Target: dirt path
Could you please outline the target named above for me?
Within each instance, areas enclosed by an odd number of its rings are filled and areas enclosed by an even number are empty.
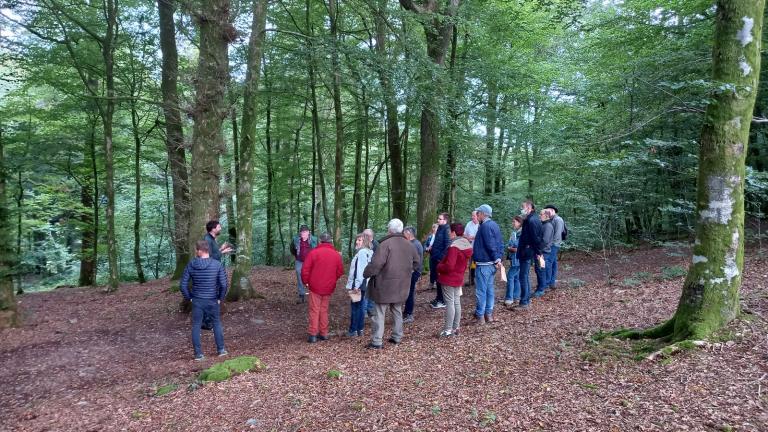
[[[305,344],[306,306],[294,303],[294,271],[263,267],[255,268],[251,278],[264,298],[225,306],[225,336],[231,355],[257,355],[270,367],[264,372],[241,375],[227,382],[186,390],[200,370],[215,362],[209,359],[201,364],[192,361],[188,317],[177,312],[179,293],[169,293],[167,280],[121,287],[119,293],[108,295],[85,289],[61,289],[48,293],[24,295],[21,300],[25,326],[0,332],[0,430],[402,430],[730,430],[767,430],[768,377],[768,260],[747,260],[742,297],[748,318],[724,332],[722,344],[685,353],[664,361],[631,361],[630,346],[609,351],[593,344],[588,336],[598,329],[652,325],[671,315],[679,298],[681,279],[662,279],[660,267],[685,266],[685,251],[645,249],[613,257],[607,262],[597,257],[571,253],[562,260],[560,288],[536,302],[530,312],[522,315],[497,308],[497,323],[482,327],[466,325],[462,336],[448,340],[436,339],[443,313],[426,307],[434,292],[419,290],[415,323],[406,327],[404,343],[374,353],[362,348],[368,339],[339,337],[313,345]],[[339,335],[347,329],[349,310],[346,296],[338,289],[331,304],[331,329]],[[152,397],[156,385],[179,383],[180,389],[166,396]],[[468,289],[463,297],[464,319],[469,322],[475,295]],[[206,331],[203,346],[209,356],[214,352],[212,337]],[[327,378],[328,370],[341,370],[341,379]],[[615,277],[607,284],[606,268]]]

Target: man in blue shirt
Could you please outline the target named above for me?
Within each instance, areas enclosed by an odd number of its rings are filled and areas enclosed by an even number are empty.
[[[495,289],[494,278],[496,271],[500,268],[504,249],[502,236],[498,224],[491,219],[492,209],[489,205],[484,204],[475,209],[480,224],[473,245],[473,259],[476,264],[475,280],[476,288],[476,310],[475,315],[478,323],[493,322],[493,311],[495,299]]]

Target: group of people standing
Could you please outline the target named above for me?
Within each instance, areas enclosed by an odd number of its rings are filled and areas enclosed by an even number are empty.
[[[417,239],[415,227],[405,227],[400,219],[391,219],[387,226],[387,235],[377,241],[372,230],[367,229],[355,237],[355,254],[350,263],[346,288],[350,301],[350,321],[347,337],[363,337],[366,313],[372,318],[372,333],[368,349],[383,348],[385,317],[388,312],[392,315],[393,327],[388,342],[399,345],[403,336],[403,324],[414,322],[415,288],[424,268],[424,253],[429,255],[430,283],[436,291],[435,299],[430,304],[433,309],[445,309],[443,327],[438,336],[447,337],[459,335],[461,326],[461,299],[464,287],[474,285],[476,299],[474,317],[477,324],[494,323],[495,291],[495,275],[503,268],[504,258],[508,261],[507,280],[504,305],[519,311],[528,311],[531,299],[540,297],[556,285],[558,252],[567,234],[567,228],[556,207],[548,204],[538,214],[532,200],[521,202],[520,214],[512,219],[512,230],[509,239],[504,243],[499,225],[492,218],[492,208],[485,203],[473,210],[471,220],[465,225],[459,222],[451,223],[449,213],[440,213],[432,231],[423,244]],[[308,343],[315,343],[329,339],[328,309],[331,297],[344,270],[341,254],[334,249],[331,235],[326,232],[315,238],[306,225],[302,225],[290,245],[290,250],[295,259],[298,303],[308,303]],[[192,339],[196,360],[204,359],[200,342],[200,330],[204,319],[210,321],[219,356],[227,355],[220,317],[220,303],[225,298],[228,286],[221,256],[234,251],[230,244],[217,245],[216,238],[222,227],[218,221],[210,221],[206,226],[207,236],[196,244],[196,257],[186,266],[180,285],[182,295],[192,303]],[[535,291],[531,292],[529,274],[533,265],[538,283]],[[468,268],[470,276],[469,282],[463,282]]]

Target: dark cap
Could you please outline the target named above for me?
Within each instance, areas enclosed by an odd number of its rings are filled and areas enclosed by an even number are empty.
[[[555,213],[558,213],[558,208],[551,204],[547,204],[549,205],[544,206],[544,209],[551,209],[555,211]]]
[[[307,225],[304,224],[300,226],[299,232],[310,231]]]

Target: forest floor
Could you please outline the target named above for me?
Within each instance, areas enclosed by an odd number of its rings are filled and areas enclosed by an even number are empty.
[[[599,330],[651,326],[671,316],[677,305],[689,252],[680,248],[643,248],[608,256],[567,253],[560,262],[560,287],[534,303],[528,313],[509,312],[497,303],[496,322],[485,326],[470,325],[474,293],[470,287],[463,291],[463,335],[445,340],[437,338],[444,312],[427,307],[434,295],[421,280],[417,296],[416,322],[406,326],[402,344],[375,351],[364,349],[370,338],[345,338],[349,314],[348,299],[341,288],[333,296],[330,310],[332,340],[311,345],[306,343],[306,304],[296,304],[293,269],[256,267],[251,278],[263,298],[224,306],[225,341],[231,356],[256,355],[268,365],[266,370],[239,375],[226,382],[192,385],[200,371],[218,361],[210,332],[203,332],[203,346],[208,358],[201,363],[192,360],[188,315],[178,312],[180,293],[170,292],[168,279],[122,286],[116,294],[104,294],[96,289],[61,288],[51,292],[23,295],[19,300],[25,323],[19,328],[0,332],[0,430],[60,431],[121,430],[138,431],[235,430],[284,431],[482,430],[615,431],[699,431],[768,431],[768,260],[748,251],[741,294],[743,316],[704,346],[647,361],[648,344],[608,340],[598,343],[591,338]],[[163,396],[154,396],[160,385],[177,384],[179,389]],[[503,298],[503,288],[499,282],[496,298]]]

